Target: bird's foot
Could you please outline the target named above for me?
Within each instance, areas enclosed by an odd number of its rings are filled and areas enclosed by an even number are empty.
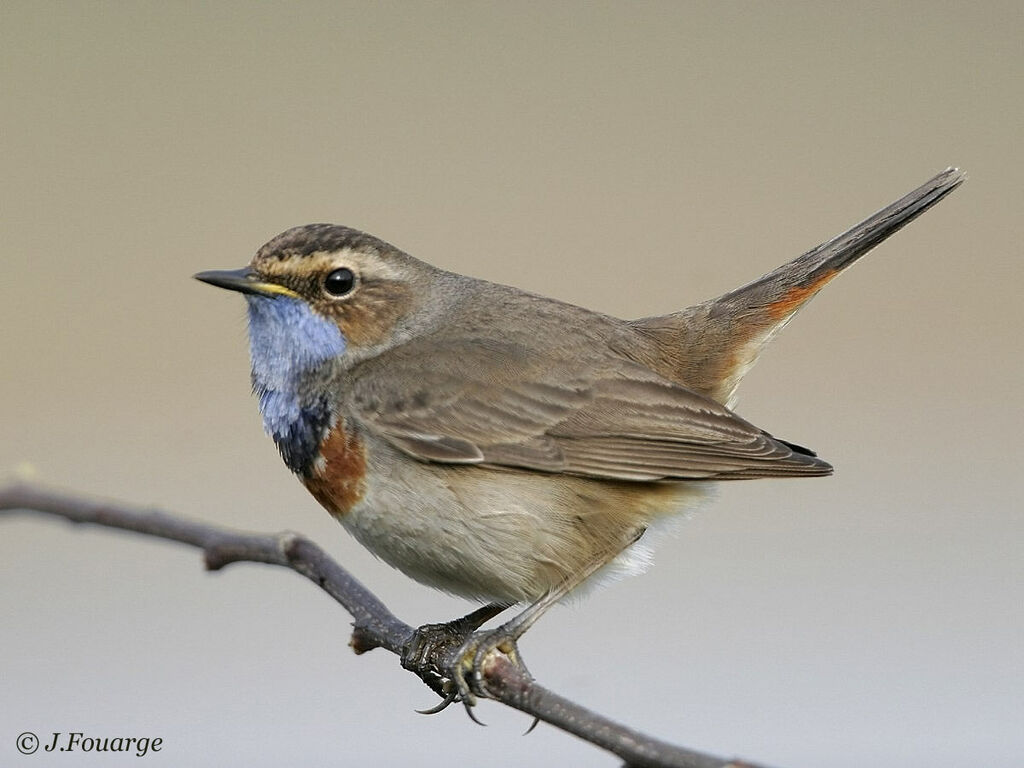
[[[483,673],[487,660],[495,654],[503,654],[529,678],[529,672],[521,658],[516,643],[525,628],[520,626],[515,619],[493,630],[479,630],[480,626],[507,606],[495,605],[486,606],[463,618],[442,624],[428,624],[417,629],[404,650],[402,657],[402,666],[417,672],[426,683],[442,697],[443,702],[423,713],[432,714],[441,711],[456,701],[465,705],[472,719],[476,720],[469,708],[475,705],[478,698],[487,698]]]
[[[527,679],[533,679],[519,652],[517,642],[522,633],[510,622],[491,630],[478,631],[471,634],[459,649],[452,670],[454,674],[454,687],[457,692],[458,699],[468,707],[474,706],[478,697],[483,698],[488,697],[484,683],[484,671],[489,660],[496,654],[504,655]]]

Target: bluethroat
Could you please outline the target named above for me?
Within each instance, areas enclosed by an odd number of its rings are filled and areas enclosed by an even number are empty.
[[[315,224],[292,228],[266,243],[242,270],[199,272],[198,280],[242,293],[247,300],[253,387],[264,424],[288,467],[323,506],[371,552],[421,583],[489,603],[461,625],[466,632],[462,670],[475,674],[484,655],[498,648],[516,659],[515,642],[547,608],[600,571],[637,561],[638,540],[653,521],[694,507],[715,481],[829,475],[833,468],[810,450],[767,433],[731,411],[738,385],[768,341],[827,283],[876,245],[947,195],[964,180],[958,169],[949,169],[853,228],[738,290],[669,315],[626,321],[517,289],[438,269],[371,235],[341,225]],[[473,633],[483,621],[517,602],[529,606],[495,631]],[[474,692],[464,676],[454,683],[468,702]]]

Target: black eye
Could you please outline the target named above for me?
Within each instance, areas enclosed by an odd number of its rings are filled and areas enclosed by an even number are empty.
[[[339,268],[329,273],[324,280],[324,289],[330,295],[338,297],[343,296],[351,292],[355,284],[355,275],[349,268]]]

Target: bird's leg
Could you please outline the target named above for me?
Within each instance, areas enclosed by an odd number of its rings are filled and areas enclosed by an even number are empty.
[[[456,664],[454,668],[456,690],[459,699],[468,707],[474,705],[477,697],[487,695],[483,686],[483,664],[489,656],[500,651],[528,677],[532,678],[518,651],[517,641],[547,610],[594,574],[608,562],[607,556],[594,560],[590,565],[566,578],[508,621],[493,630],[476,631],[469,635],[459,650]]]

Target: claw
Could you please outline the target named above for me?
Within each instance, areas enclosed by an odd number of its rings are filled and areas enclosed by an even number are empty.
[[[427,709],[419,710],[415,710],[416,713],[427,715],[437,714],[444,710],[453,703],[459,699],[458,689],[453,686],[440,703]]]
[[[475,704],[463,698],[462,702],[467,715],[473,722],[481,726],[486,727],[487,724],[477,718],[473,710]]]
[[[534,717],[532,723],[528,728],[523,734],[523,736],[526,736],[533,732],[536,727],[540,721],[539,717]]]

